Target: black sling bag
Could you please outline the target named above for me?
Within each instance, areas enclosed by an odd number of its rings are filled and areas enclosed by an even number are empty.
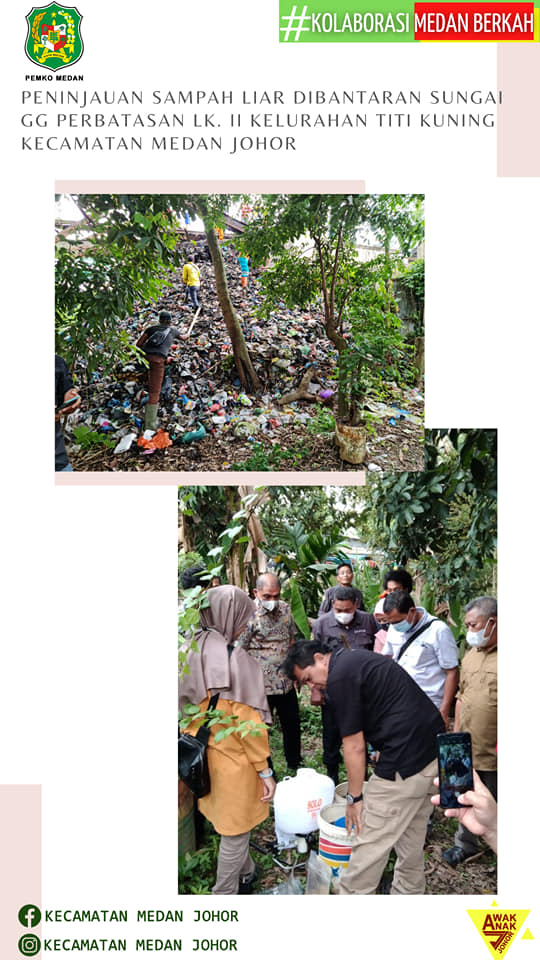
[[[210,781],[206,751],[210,733],[207,720],[198,730],[195,736],[185,732],[180,734],[178,738],[178,776],[189,788],[198,799],[210,793]],[[219,698],[219,692],[210,699],[207,710],[213,710]]]
[[[443,623],[437,619],[439,618],[433,618],[421,626],[412,636],[408,637],[400,649],[397,656],[396,661],[400,660],[402,656],[414,640],[415,640],[433,623],[437,621]]]

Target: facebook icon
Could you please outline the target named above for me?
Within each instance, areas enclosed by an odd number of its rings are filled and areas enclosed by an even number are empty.
[[[41,911],[37,906],[29,904],[21,908],[18,913],[19,922],[24,926],[28,928],[32,928],[38,925],[41,920]]]

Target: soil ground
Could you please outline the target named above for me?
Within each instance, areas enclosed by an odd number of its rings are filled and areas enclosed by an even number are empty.
[[[211,435],[188,447],[173,446],[163,450],[156,450],[150,457],[135,445],[127,454],[115,455],[113,451],[102,449],[73,452],[69,456],[75,471],[189,471],[294,471],[356,471],[365,469],[365,465],[355,466],[342,461],[332,434],[311,435],[303,425],[294,424],[275,429],[273,441],[262,437],[254,444],[237,439],[226,433],[223,437]],[[368,441],[367,465],[376,466],[383,470],[422,470],[424,466],[423,427],[402,420],[392,427],[380,421],[375,424],[376,436]]]

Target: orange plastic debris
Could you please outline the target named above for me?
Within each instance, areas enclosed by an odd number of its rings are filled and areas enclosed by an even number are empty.
[[[146,449],[164,449],[172,445],[172,442],[170,438],[169,433],[160,428],[151,439],[146,439],[142,436],[138,439],[137,444]]]

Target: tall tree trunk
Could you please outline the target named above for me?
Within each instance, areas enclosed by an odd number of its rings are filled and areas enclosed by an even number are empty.
[[[425,342],[424,337],[419,336],[415,338],[414,344],[415,348],[413,364],[416,372],[415,377],[415,385],[420,387],[424,373],[425,355]]]
[[[185,553],[192,552],[195,550],[195,544],[193,526],[193,520],[191,516],[181,513],[179,518],[178,535],[178,543]]]
[[[249,538],[244,557],[246,586],[251,595],[255,586],[258,575],[266,570],[266,556],[262,548],[265,538],[264,530],[257,511],[269,498],[268,492],[265,488],[260,490],[256,499],[248,508],[248,515],[247,526]],[[254,493],[254,488],[242,485],[237,488],[243,504],[243,498]]]
[[[337,328],[335,316],[335,278],[337,270],[337,252],[334,263],[333,276],[329,290],[324,262],[323,243],[322,238],[315,236],[314,241],[319,261],[321,276],[321,288],[324,312],[324,322],[326,334],[338,351],[338,419],[346,419],[348,414],[348,379],[339,362],[348,345],[346,340]]]
[[[236,368],[243,387],[247,390],[251,389],[256,390],[260,389],[261,385],[252,363],[238,318],[230,297],[227,282],[223,257],[215,229],[205,220],[205,228],[215,275],[217,294],[227,329],[231,340]]]
[[[245,588],[245,566],[244,561],[245,547],[245,543],[234,542],[227,556],[227,565],[228,579],[230,583],[243,589]],[[224,491],[226,507],[226,525],[230,525],[233,515],[242,509],[242,502],[237,487],[224,487]]]

